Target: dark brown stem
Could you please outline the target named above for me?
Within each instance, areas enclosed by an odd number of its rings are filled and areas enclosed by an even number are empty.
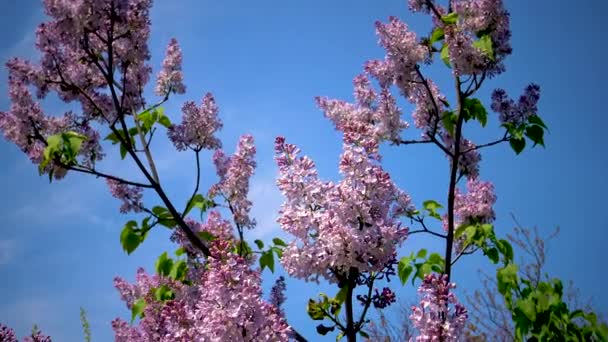
[[[417,218],[412,218],[412,220],[417,222],[420,223],[423,229],[414,231],[408,232],[408,235],[419,233],[428,233],[435,236],[442,238],[447,238],[447,236],[443,234],[437,233],[429,229],[428,228],[425,223],[423,218],[421,217],[415,217]]]
[[[196,165],[197,169],[196,176],[196,181],[195,188],[190,198],[187,203],[186,207],[184,210],[182,215],[182,219],[185,218],[186,212],[186,211],[190,206],[196,195],[199,189],[200,181],[200,155],[199,157],[200,151],[198,150],[195,151],[196,161]]]
[[[348,286],[346,298],[345,302],[346,310],[346,318],[347,322],[345,334],[348,342],[356,342],[356,333],[353,310],[353,295],[354,289],[356,285],[356,280],[358,276],[358,269],[351,267],[349,272],[346,286]]]
[[[492,146],[496,145],[500,143],[509,141],[510,136],[509,138],[508,132],[505,132],[504,136],[500,139],[493,141],[489,143],[481,144],[483,145],[478,145],[474,147],[464,151],[460,154],[464,154],[463,155],[471,151],[476,150],[483,148]]]
[[[457,182],[458,166],[460,154],[460,141],[462,137],[462,128],[464,120],[464,115],[461,114],[464,97],[460,87],[461,85],[459,77],[455,75],[455,85],[457,97],[457,108],[456,108],[458,117],[455,130],[455,135],[453,144],[454,148],[450,169],[450,176],[448,198],[448,232],[446,244],[445,258],[446,262],[445,274],[447,275],[447,281],[450,281],[451,274],[453,242],[454,238],[455,222],[454,212],[455,190]]]
[[[364,304],[364,308],[361,314],[359,319],[356,323],[355,329],[358,331],[362,328],[365,321],[365,317],[369,308],[371,305],[372,301],[372,297],[373,285],[375,280],[375,276],[371,275],[369,279],[368,280],[368,285],[367,283],[368,288],[367,299],[365,303]]]

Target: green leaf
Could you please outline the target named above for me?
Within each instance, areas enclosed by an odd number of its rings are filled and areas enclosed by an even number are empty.
[[[207,231],[201,231],[197,233],[200,238],[204,241],[210,242],[215,240],[216,238],[214,235]]]
[[[502,239],[497,242],[497,246],[498,248],[502,253],[505,257],[508,262],[514,261],[513,260],[514,256],[513,249],[511,245],[507,240]]]
[[[310,317],[314,320],[323,320],[325,316],[325,314],[319,303],[312,299],[309,299],[307,306],[307,312]]]
[[[200,194],[195,194],[190,200],[189,198],[188,204],[183,214],[183,215],[187,215],[194,207],[200,206],[202,207],[206,199]]]
[[[370,336],[362,330],[359,331],[360,337],[361,335],[364,339],[365,338],[369,339]]]
[[[548,129],[544,122],[542,120],[538,115],[533,115],[528,118],[528,122],[531,124],[534,124],[543,127],[543,128]]]
[[[445,63],[446,66],[451,67],[450,62],[449,50],[447,44],[444,44],[440,52],[440,56],[441,60]]]
[[[463,224],[456,229],[454,236],[455,238],[459,238],[463,236],[468,229],[469,231],[469,227],[474,226],[475,225]]]
[[[409,277],[413,271],[413,268],[411,264],[412,259],[408,257],[405,257],[401,258],[398,264],[398,275],[402,285],[405,285]]]
[[[429,44],[431,44],[431,45],[440,40],[444,39],[444,31],[442,27],[438,27],[433,30],[429,39]]]
[[[160,219],[158,223],[166,227],[171,229],[175,227],[177,224],[177,222],[175,220],[171,219]]]
[[[533,147],[534,146],[538,144],[544,147],[544,131],[542,127],[537,125],[531,125],[526,128],[526,136],[531,139],[534,143]]]
[[[497,275],[498,289],[500,293],[504,295],[512,288],[517,285],[517,277],[518,267],[514,264],[509,264],[497,270]]]
[[[171,273],[173,265],[174,264],[172,259],[168,256],[167,252],[164,252],[164,253],[160,255],[155,264],[155,268],[157,273],[162,276],[167,276]]]
[[[344,332],[341,331],[336,337],[336,341],[340,341],[344,336]]]
[[[495,60],[495,58],[493,48],[492,40],[490,35],[486,34],[486,35],[481,36],[479,40],[473,42],[473,46],[480,50],[481,51],[491,60]]]
[[[530,321],[534,322],[536,319],[536,307],[534,301],[530,298],[526,299],[522,299],[518,300],[517,304],[517,308],[521,310]]]
[[[431,264],[432,265],[439,265],[443,267],[444,265],[444,260],[442,256],[440,254],[436,253],[432,253],[427,261],[427,263]]]
[[[270,250],[274,251],[279,259],[282,258],[283,252],[283,251],[280,247],[274,246],[270,248],[272,249]]]
[[[467,115],[466,119],[472,118],[478,120],[483,127],[485,127],[487,123],[487,119],[488,115],[487,111],[479,99],[474,98],[472,99],[464,99],[464,111]]]
[[[414,278],[412,278],[412,285],[417,277],[422,280],[423,280],[426,275],[431,273],[432,269],[432,265],[430,263],[426,262],[424,263],[417,263],[415,264],[416,270],[416,274]]]
[[[492,262],[493,264],[497,264],[499,260],[499,256],[498,249],[493,247],[494,248],[489,248],[488,250],[483,253],[488,256],[488,257]]]
[[[453,136],[454,136],[454,134],[455,126],[457,122],[457,118],[455,114],[453,112],[449,111],[445,111],[442,115],[442,122],[445,129]]]
[[[159,117],[158,122],[162,125],[167,128],[169,128],[172,124],[169,119],[164,113],[164,110],[159,113]],[[163,108],[158,108],[161,109]]]
[[[134,221],[130,221],[125,226],[122,231],[120,237],[120,241],[123,248],[127,253],[127,254],[131,254],[138,246],[142,242],[142,238],[136,232],[133,228],[133,226],[137,227],[137,223]]]
[[[119,142],[118,136],[113,132],[104,138],[104,140],[109,141],[111,141],[113,145]]]
[[[184,280],[186,277],[188,268],[186,263],[184,260],[180,260],[176,262],[173,265],[169,274],[169,278],[170,277],[175,280]]]
[[[272,240],[275,245],[278,246],[286,247],[287,245],[284,241],[279,238],[273,238],[273,240]]]
[[[262,272],[266,266],[267,267],[272,271],[270,272],[274,273],[274,256],[271,250],[270,250],[263,253],[260,258],[259,261]]]
[[[421,249],[417,254],[416,258],[425,258],[427,254],[427,250],[425,249]]]
[[[423,202],[423,206],[426,210],[431,211],[436,211],[436,209],[444,208],[443,207],[443,206],[437,202],[433,200],[427,200]]]
[[[254,242],[260,250],[264,248],[264,245],[263,241],[262,241],[258,239],[257,238]]]
[[[344,285],[335,296],[335,300],[340,304],[344,303],[346,299],[348,291],[348,285]]]
[[[134,302],[131,310],[132,312],[132,316],[131,323],[133,323],[136,317],[143,317],[143,312],[146,306],[146,302],[142,297]]]
[[[120,144],[120,155],[122,160],[124,160],[127,154],[127,150],[125,146],[123,145],[125,144]]]
[[[154,294],[156,300],[158,301],[162,301],[171,300],[175,298],[175,295],[173,291],[166,285],[162,285],[161,287],[155,289]]]
[[[162,216],[167,213],[169,212],[167,208],[159,206],[156,206],[152,208],[152,212],[158,216]]]
[[[79,153],[83,142],[87,139],[85,136],[77,135],[71,135],[68,139],[71,152],[74,157]]]
[[[184,254],[185,253],[185,249],[182,247],[178,248],[175,252],[175,255],[178,256],[180,256]]]
[[[525,139],[521,138],[511,137],[509,141],[510,144],[512,148],[516,153],[516,154],[520,154],[524,149],[526,144],[525,141]]]
[[[441,220],[441,216],[436,212],[437,209],[442,208],[443,208],[442,205],[437,202],[433,200],[428,200],[423,202],[423,207],[429,212],[429,216],[436,218],[436,219]]]
[[[442,22],[446,24],[454,24],[456,23],[458,19],[458,14],[455,12],[451,12],[453,13],[450,13],[441,17]]]

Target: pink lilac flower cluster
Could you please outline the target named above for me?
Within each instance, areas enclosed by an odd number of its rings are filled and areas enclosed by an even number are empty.
[[[254,172],[256,166],[255,157],[256,150],[253,137],[247,134],[242,136],[239,140],[236,151],[232,156],[228,157],[220,150],[216,150],[214,154],[213,159],[218,175],[220,179],[218,183],[212,186],[209,191],[209,196],[212,198],[218,195],[223,196],[227,202],[237,224],[240,227],[255,228],[255,221],[248,216],[252,206],[252,202],[246,198],[249,191],[249,181]]]
[[[275,281],[275,283],[271,289],[270,297],[269,299],[271,304],[278,308],[283,313],[282,307],[283,303],[287,300],[285,294],[286,288],[285,277],[281,276]]]
[[[189,148],[198,151],[205,149],[216,149],[221,147],[221,141],[213,135],[223,127],[222,121],[218,118],[218,108],[211,93],[206,93],[199,108],[193,101],[188,101],[183,105],[182,110],[183,114],[182,119],[182,123],[171,126],[168,131],[168,136],[178,151],[184,151]]]
[[[17,342],[20,341],[16,338],[14,330],[0,323],[0,342]],[[44,335],[40,330],[36,329],[30,336],[27,336],[22,339],[23,342],[52,342],[52,339],[48,336]]]
[[[33,163],[38,164],[42,161],[47,137],[56,134],[70,130],[85,135],[87,138],[83,143],[79,152],[83,164],[89,166],[103,157],[103,153],[99,144],[99,134],[89,124],[87,120],[81,121],[72,113],[68,112],[61,116],[48,116],[44,114],[38,102],[34,101],[28,88],[27,77],[17,71],[19,61],[14,59],[6,63],[9,70],[9,97],[11,101],[11,106],[8,112],[0,112],[0,128],[5,138],[19,147],[30,159]],[[43,171],[48,172],[53,170],[55,179],[60,179],[66,174],[67,170],[51,161]]]
[[[414,326],[419,332],[419,336],[416,337],[416,341],[430,341],[434,342],[447,341],[451,341],[456,342],[461,340],[462,333],[468,316],[466,308],[461,304],[458,301],[452,290],[456,287],[454,283],[448,283],[446,275],[428,274],[425,278],[417,291],[422,297],[419,306],[413,306],[410,318]]]
[[[449,51],[450,61],[457,75],[478,74],[485,73],[491,77],[504,71],[504,58],[513,52],[510,43],[511,34],[509,26],[509,14],[504,8],[502,0],[459,0],[453,2],[453,11],[458,14],[457,24],[444,25],[445,38]],[[474,45],[476,38],[488,34],[491,44],[492,53],[490,54]]]
[[[143,189],[139,187],[135,186],[130,186],[119,181],[111,179],[107,179],[106,181],[112,195],[114,197],[122,201],[120,209],[120,213],[127,213],[131,211],[136,212],[141,212],[143,207],[143,201],[142,203],[143,193]]]
[[[80,152],[83,166],[90,167],[103,156],[99,143],[99,134],[89,124],[90,120],[113,124],[118,117],[137,110],[145,104],[142,95],[143,88],[148,81],[151,70],[147,62],[150,58],[147,42],[149,35],[149,16],[150,0],[112,0],[108,1],[72,0],[44,0],[43,5],[50,20],[39,25],[36,34],[36,46],[40,53],[40,61],[36,63],[21,59],[11,59],[7,64],[9,76],[9,92],[11,107],[9,111],[0,113],[0,129],[6,138],[22,149],[34,163],[40,163],[42,155],[48,136],[71,130],[89,137],[84,143]],[[78,101],[83,112],[76,115],[69,113],[63,116],[45,116],[38,103],[34,102],[28,87],[33,87],[39,99],[45,98],[50,91],[55,92],[60,100],[67,102]],[[53,171],[55,178],[62,178],[67,171],[54,163],[50,163],[43,172]]]
[[[214,258],[209,259],[201,271],[188,279],[193,285],[186,286],[174,281],[163,278],[157,275],[149,276],[140,268],[135,284],[130,284],[119,278],[115,279],[115,284],[127,306],[131,307],[136,299],[145,298],[146,304],[142,318],[137,325],[131,326],[121,319],[115,319],[112,324],[117,342],[150,341],[287,341],[292,333],[278,307],[263,300],[260,273],[252,269],[253,258],[244,258],[233,252],[236,242],[232,234],[232,228],[228,221],[222,219],[218,211],[212,211],[209,215],[207,222],[198,226],[201,231],[206,231],[216,238],[209,244]],[[174,299],[162,302],[156,301],[151,290],[162,285],[170,286],[175,295]]]
[[[465,138],[461,138],[459,150],[460,154],[458,165],[459,172],[469,179],[476,179],[479,175],[479,164],[481,160],[481,155],[473,142]],[[453,153],[455,152],[454,140],[450,134],[444,131],[441,135],[442,140],[445,144],[447,149]],[[450,160],[452,159],[446,154]]]
[[[371,296],[371,302],[374,307],[378,309],[383,309],[387,307],[396,301],[396,295],[389,287],[384,287],[381,293],[376,289],[374,290],[374,294]],[[369,295],[357,295],[356,299],[360,301],[361,305],[365,305],[370,299]]]
[[[18,342],[18,340],[15,336],[14,330],[0,323],[0,341],[5,342]]]
[[[119,0],[101,1],[79,0],[44,0],[45,13],[53,19],[38,26],[36,46],[42,52],[39,73],[35,78],[40,95],[46,94],[50,89],[56,91],[61,99],[67,102],[78,101],[83,105],[84,115],[104,119],[110,123],[117,115],[144,107],[142,89],[149,80],[151,69],[147,62],[151,58],[147,44],[150,32],[149,10],[151,6],[151,0]],[[119,93],[118,104],[108,90],[108,74],[115,71],[119,78],[114,80],[119,86],[113,85]],[[111,65],[115,70],[109,71]]]
[[[172,38],[168,45],[165,58],[162,64],[162,68],[157,77],[155,93],[160,96],[166,96],[170,93],[184,94],[186,89],[183,83],[182,62],[182,53],[180,48],[176,39]]]
[[[493,206],[496,201],[496,197],[492,183],[478,180],[479,179],[468,179],[466,187],[468,192],[462,193],[459,189],[455,189],[455,200],[454,204],[455,220],[455,226],[457,227],[463,224],[474,223],[490,223],[494,221],[495,217]]]
[[[384,24],[377,21],[376,29],[380,44],[386,51],[386,56],[384,60],[376,60],[368,61],[365,65],[365,72],[376,79],[382,88],[388,92],[390,85],[395,84],[400,90],[403,96],[407,98],[410,103],[414,104],[415,108],[412,114],[416,127],[422,129],[424,137],[430,132],[437,133],[439,129],[438,120],[440,113],[444,112],[446,100],[432,80],[423,79],[418,70],[418,64],[428,62],[430,57],[428,48],[419,42],[414,32],[410,31],[406,24],[395,17],[389,17],[389,23]]]
[[[499,119],[501,123],[510,123],[518,125],[526,121],[531,116],[536,114],[538,110],[537,104],[540,98],[540,86],[536,84],[530,84],[525,88],[524,92],[520,97],[518,103],[509,98],[505,90],[501,89],[494,90],[492,97],[492,102],[491,109],[499,114]]]
[[[22,341],[25,342],[52,342],[52,339],[48,336],[43,334],[40,330],[37,329],[29,336],[24,337]]]
[[[396,187],[388,174],[381,168],[375,155],[369,152],[363,147],[344,144],[344,151],[340,159],[340,171],[344,179],[337,183],[323,182],[318,179],[314,163],[307,157],[299,155],[299,150],[294,145],[285,143],[285,139],[279,136],[275,142],[276,160],[279,167],[279,176],[277,183],[286,199],[280,210],[278,221],[283,230],[293,235],[295,239],[285,248],[281,261],[289,275],[303,279],[317,281],[320,276],[332,282],[337,282],[339,277],[346,275],[351,268],[355,268],[362,272],[378,272],[392,259],[394,251],[405,239],[407,232],[394,215],[412,212],[413,208],[409,197]]]
[[[422,12],[429,13],[430,9],[429,5],[430,1],[431,0],[408,0],[409,9],[414,12]]]
[[[353,80],[356,103],[352,104],[339,100],[334,100],[323,97],[316,97],[317,105],[325,112],[325,116],[333,122],[337,130],[344,132],[344,141],[349,144],[356,144],[370,148],[375,147],[378,140],[398,141],[401,130],[408,127],[407,123],[400,119],[401,111],[397,106],[394,98],[388,88],[383,88],[380,94],[376,94],[371,85],[367,75],[359,75]]]

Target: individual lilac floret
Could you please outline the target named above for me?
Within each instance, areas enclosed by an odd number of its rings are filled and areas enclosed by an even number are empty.
[[[155,91],[156,94],[160,96],[166,96],[170,93],[184,94],[185,90],[185,85],[183,84],[182,61],[182,53],[180,48],[176,39],[172,38],[168,45],[165,58],[162,64],[162,68],[157,77],[157,81]]]
[[[212,94],[208,93],[203,98],[200,108],[195,103],[191,101],[186,102],[182,108],[183,115],[181,124],[171,126],[168,131],[169,138],[173,143],[178,151],[183,151],[189,148],[198,151],[205,149],[216,149],[221,147],[221,141],[213,135],[223,127],[222,123],[218,116],[218,109]]]
[[[143,201],[142,203],[143,193],[143,189],[139,187],[135,186],[131,186],[112,179],[107,179],[107,183],[113,197],[114,197],[122,201],[122,204],[120,208],[120,213],[127,213],[131,211],[136,212],[141,212],[143,207]]]
[[[520,97],[517,103],[509,97],[504,89],[495,89],[492,95],[492,102],[491,109],[499,114],[499,119],[501,123],[509,123],[518,125],[526,121],[531,116],[536,115],[538,109],[537,105],[540,98],[540,86],[532,83],[525,88],[524,92]]]
[[[468,315],[466,308],[459,303],[452,290],[456,287],[454,283],[447,283],[447,275],[442,275],[430,274],[425,277],[417,292],[422,295],[420,305],[412,307],[412,313],[409,318],[420,334],[416,338],[417,342],[427,341],[440,342],[438,341],[456,342],[460,340]]]

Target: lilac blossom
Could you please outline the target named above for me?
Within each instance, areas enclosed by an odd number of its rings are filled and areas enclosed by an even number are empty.
[[[318,179],[314,163],[307,157],[299,155],[299,150],[293,145],[285,143],[284,137],[277,137],[275,144],[276,157],[280,175],[277,181],[279,188],[286,197],[286,202],[281,207],[278,221],[283,230],[293,235],[296,239],[285,248],[281,261],[287,272],[292,276],[308,280],[317,281],[320,276],[332,282],[337,282],[336,274],[346,274],[351,267],[357,268],[360,272],[376,272],[381,270],[388,261],[392,260],[394,251],[405,239],[407,231],[392,214],[408,212],[403,209],[393,211],[394,206],[411,207],[407,197],[392,182],[389,175],[377,164],[378,157],[359,146],[344,144],[344,151],[340,160],[340,171],[344,179],[337,183],[323,182]]]
[[[252,204],[247,198],[249,190],[249,181],[254,172],[256,166],[255,157],[256,150],[252,135],[243,135],[239,140],[236,152],[231,157],[227,157],[221,150],[217,150],[214,154],[213,159],[218,175],[220,179],[218,183],[212,186],[209,191],[209,196],[212,198],[218,195],[222,195],[227,202],[237,224],[240,227],[255,228],[255,221],[249,217]]]
[[[271,289],[270,296],[270,303],[280,310],[280,312],[283,312],[282,307],[283,303],[287,300],[285,294],[286,288],[285,277],[281,276],[275,281],[275,283]]]
[[[207,232],[216,238],[211,241],[209,246],[215,258],[210,258],[199,272],[190,273],[188,280],[193,284],[188,286],[157,275],[149,276],[140,268],[134,284],[129,284],[117,277],[115,285],[130,309],[135,299],[144,298],[146,305],[143,318],[135,325],[131,326],[126,322],[118,318],[112,322],[116,341],[132,342],[139,341],[258,341],[262,340],[287,341],[292,332],[278,307],[263,300],[260,273],[252,268],[253,258],[244,258],[234,253],[236,242],[232,233],[232,228],[228,221],[222,219],[218,211],[211,211],[205,224],[195,224],[199,230]],[[160,302],[155,299],[151,290],[163,285],[168,286],[175,294],[174,299]]]
[[[524,122],[531,116],[535,115],[538,111],[537,105],[540,98],[540,86],[536,84],[529,84],[524,90],[517,103],[513,100],[509,98],[505,90],[501,89],[494,90],[492,97],[492,102],[491,109],[499,114],[499,119],[502,124],[509,123],[516,125],[518,125]]]
[[[468,315],[465,307],[459,303],[452,290],[456,287],[454,283],[447,283],[447,275],[427,274],[424,279],[417,292],[422,296],[419,306],[413,306],[410,319],[419,333],[415,341],[431,341],[435,342],[444,341],[450,341],[455,342],[460,341]]]
[[[0,323],[0,341],[5,342],[18,342],[18,340],[15,336],[14,330]]]
[[[136,212],[141,212],[143,207],[143,201],[142,203],[143,193],[143,189],[139,187],[135,186],[131,186],[115,180],[111,179],[107,179],[106,181],[112,195],[114,197],[122,201],[120,209],[120,213],[127,213],[131,211]]]
[[[221,147],[221,143],[219,139],[213,135],[223,127],[221,120],[218,117],[218,108],[212,94],[208,93],[203,98],[200,108],[195,103],[191,101],[186,102],[182,108],[183,115],[182,118],[182,123],[171,126],[168,131],[169,138],[173,143],[178,151],[183,151],[189,148],[198,151],[205,149],[216,149]]]
[[[155,91],[158,96],[167,96],[169,93],[184,94],[186,89],[183,83],[182,62],[182,53],[180,48],[176,39],[172,38],[168,45],[165,58],[162,64],[162,68],[157,77],[157,81]]]

